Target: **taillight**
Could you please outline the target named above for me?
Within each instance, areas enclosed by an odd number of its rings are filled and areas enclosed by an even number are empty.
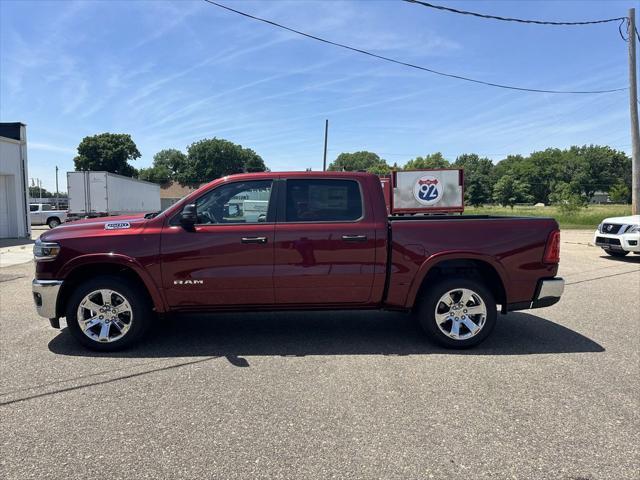
[[[547,240],[544,254],[543,258],[543,262],[549,264],[555,264],[559,263],[560,257],[560,230],[553,230],[549,235]]]

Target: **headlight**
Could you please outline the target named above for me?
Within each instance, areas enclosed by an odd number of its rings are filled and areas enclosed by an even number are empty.
[[[636,233],[640,232],[640,225],[633,225],[629,227],[628,228],[625,233]]]
[[[35,243],[33,249],[33,253],[36,261],[40,261],[53,260],[57,256],[60,251],[60,245],[55,242],[44,242],[39,239]]]
[[[599,233],[603,233],[602,232],[603,223],[600,223],[597,228],[597,230]]]

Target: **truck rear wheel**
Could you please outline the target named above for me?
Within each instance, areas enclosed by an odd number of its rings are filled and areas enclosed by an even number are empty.
[[[464,349],[477,345],[487,338],[495,326],[497,318],[497,312],[495,300],[490,291],[478,280],[466,277],[460,277],[440,281],[437,285],[427,290],[417,309],[418,319],[422,327],[430,339],[448,348]]]
[[[52,229],[60,225],[61,223],[60,219],[56,217],[51,217],[53,218],[48,219],[47,223],[48,227]]]
[[[66,318],[69,329],[73,336],[82,344],[90,349],[102,351],[113,351],[125,348],[141,338],[148,329],[151,322],[151,307],[148,302],[145,292],[136,284],[126,279],[115,276],[104,275],[83,283],[73,292],[67,304]]]

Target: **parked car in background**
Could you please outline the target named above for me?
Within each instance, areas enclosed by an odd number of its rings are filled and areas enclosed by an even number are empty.
[[[32,203],[30,206],[30,221],[31,225],[47,225],[51,228],[55,228],[67,220],[67,212],[63,210],[56,210],[52,205],[43,203]]]
[[[594,244],[604,249],[606,253],[612,256],[619,257],[626,256],[630,251],[640,255],[640,215],[633,215],[631,216],[606,218],[598,227],[594,235]]]

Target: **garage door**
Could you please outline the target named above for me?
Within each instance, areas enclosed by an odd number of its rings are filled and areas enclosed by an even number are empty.
[[[0,175],[0,238],[15,237],[17,234],[17,229],[15,223],[15,211],[10,217],[9,205],[14,203],[12,197],[14,190],[14,175]]]

